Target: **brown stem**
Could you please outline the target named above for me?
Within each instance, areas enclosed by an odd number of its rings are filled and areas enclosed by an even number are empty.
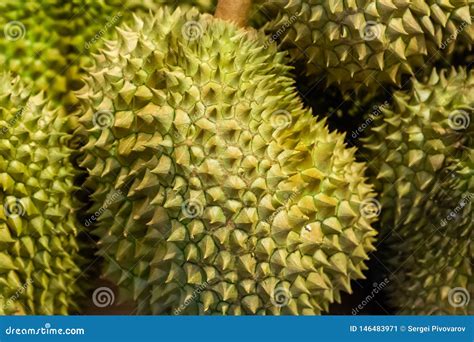
[[[219,0],[215,14],[215,17],[233,22],[241,27],[246,27],[249,14],[252,2],[252,0]]]

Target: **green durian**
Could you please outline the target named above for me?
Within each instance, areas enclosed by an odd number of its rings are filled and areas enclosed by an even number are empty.
[[[255,37],[231,24],[208,15],[201,15],[195,10],[170,12],[165,9],[143,18],[136,18],[133,27],[121,26],[118,41],[108,42],[85,81],[86,85],[77,94],[83,106],[80,121],[85,126],[77,132],[88,135],[81,164],[90,174],[85,186],[93,190],[95,232],[100,238],[100,253],[105,259],[105,276],[117,283],[125,294],[137,301],[139,313],[210,314],[317,314],[327,310],[329,303],[340,300],[340,291],[351,291],[350,279],[360,279],[376,233],[371,224],[376,218],[362,214],[361,204],[373,200],[374,194],[363,174],[365,164],[354,162],[355,149],[346,148],[342,134],[328,131],[324,120],[315,120],[299,99],[284,56],[272,45],[265,50],[263,46],[264,36],[258,33]],[[189,25],[193,26],[193,35],[188,34]]]
[[[474,275],[473,271],[474,249],[472,242],[474,235],[474,134],[473,116],[474,110],[474,72],[467,72],[463,69],[449,71],[433,72],[425,84],[414,80],[412,90],[408,92],[395,92],[392,108],[384,108],[382,114],[375,117],[372,128],[364,140],[365,151],[360,156],[369,161],[369,167],[378,191],[381,195],[381,234],[388,247],[385,260],[393,276],[390,284],[392,304],[403,314],[474,314],[474,300],[468,301],[469,294],[474,293]]]
[[[203,11],[213,11],[216,1],[210,0],[199,0],[179,1],[163,0],[156,2],[152,0],[39,0],[5,0],[0,3],[0,26],[3,30],[0,40],[0,63],[13,73],[21,76],[24,81],[31,82],[37,91],[46,91],[63,105],[74,108],[77,101],[72,91],[80,88],[81,68],[88,65],[91,53],[95,52],[102,47],[103,40],[114,38],[115,28],[119,23],[130,21],[134,13],[145,13],[156,10],[163,5],[197,6]]]
[[[36,91],[48,91],[48,96],[68,109],[77,103],[72,90],[80,89],[81,84],[81,67],[87,64],[90,59],[89,54],[99,48],[103,39],[113,37],[114,27],[123,21],[130,20],[134,12],[154,10],[159,6],[149,0],[42,0],[5,0],[0,2],[0,27],[3,33],[0,37],[0,64],[16,75],[20,75],[25,82],[30,82]]]
[[[413,74],[416,68],[425,66],[441,56],[441,50],[447,53],[453,49],[458,37],[472,44],[474,37],[474,28],[471,17],[474,13],[474,0],[451,1],[422,0],[403,0],[399,1],[385,0],[368,1],[310,0],[273,0],[265,3],[264,7],[269,16],[274,18],[265,27],[272,40],[280,42],[281,49],[288,50],[291,56],[297,64],[306,64],[305,73],[318,82],[324,81],[328,85],[337,84],[343,91],[365,89],[371,90],[386,85],[401,85],[403,75]]]
[[[3,302],[2,311],[9,313],[44,314],[67,314],[69,310],[75,309],[75,299],[81,292],[76,284],[80,275],[77,237],[78,227],[75,217],[72,195],[76,188],[73,183],[76,172],[69,159],[71,152],[67,145],[69,139],[66,115],[62,107],[58,107],[41,93],[34,95],[16,79],[12,79],[4,73],[0,73],[0,275],[0,296]]]
[[[67,5],[65,1],[54,0],[48,1],[30,1],[6,0],[0,2],[0,27],[4,33],[0,35],[0,64],[13,73],[20,75],[25,82],[30,82],[34,80],[34,86],[38,91],[49,89],[50,93],[58,94],[58,98],[67,93],[68,84],[68,68],[69,59],[67,55],[68,49],[68,37],[64,31],[68,31],[68,19],[70,15],[71,5]],[[63,8],[59,7],[64,4]]]

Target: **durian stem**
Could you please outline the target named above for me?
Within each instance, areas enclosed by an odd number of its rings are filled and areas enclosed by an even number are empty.
[[[215,14],[215,17],[221,19],[230,21],[234,23],[240,27],[246,27],[250,10],[252,4],[252,0],[219,0]]]

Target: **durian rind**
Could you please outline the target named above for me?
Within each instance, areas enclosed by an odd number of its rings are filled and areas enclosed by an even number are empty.
[[[107,208],[98,218],[95,232],[100,238],[100,254],[106,258],[105,275],[114,281],[137,302],[139,313],[212,314],[316,314],[328,310],[329,303],[340,300],[340,291],[351,291],[350,280],[361,278],[376,232],[370,225],[376,219],[362,215],[359,209],[362,201],[375,197],[363,174],[365,166],[354,161],[355,150],[346,148],[343,135],[328,130],[324,120],[315,120],[299,99],[283,55],[273,45],[264,51],[262,34],[254,38],[230,24],[199,13],[194,10],[169,12],[165,9],[142,19],[137,17],[133,27],[122,26],[118,31],[120,40],[107,43],[85,81],[86,85],[77,95],[83,105],[81,122],[85,127],[77,132],[88,135],[82,165],[90,172],[86,186],[93,190],[94,205],[90,212],[96,212],[107,203]],[[195,34],[188,36],[188,25],[193,25]]]
[[[474,73],[461,68],[457,70],[433,72],[427,82],[413,81],[413,90],[406,92],[396,92],[393,99],[393,108],[384,108],[383,113],[374,120],[373,127],[364,142],[365,151],[362,155],[369,160],[369,168],[377,189],[381,194],[382,213],[381,220],[381,233],[389,248],[386,253],[386,261],[394,275],[390,287],[392,304],[403,314],[474,314],[474,301],[457,306],[452,289],[463,289],[472,295],[474,288],[474,277],[472,263],[474,256],[472,241],[474,234],[474,174],[473,153]]]
[[[76,308],[75,299],[82,293],[76,284],[80,274],[79,264],[81,260],[77,241],[78,227],[75,216],[72,194],[76,189],[73,183],[76,172],[69,159],[72,152],[68,147],[70,136],[66,132],[71,129],[63,109],[47,99],[43,94],[31,95],[29,90],[17,78],[11,79],[6,73],[0,73],[0,202],[0,294],[4,302],[2,309],[6,313],[47,314],[66,314]]]
[[[419,1],[391,1],[379,0],[375,1],[303,0],[274,0],[265,3],[264,9],[272,19],[266,26],[266,32],[280,43],[280,48],[288,51],[293,59],[298,63],[306,65],[305,73],[318,82],[324,81],[328,85],[337,85],[343,91],[366,89],[371,90],[389,85],[401,85],[403,75],[413,74],[418,67],[424,67],[444,54],[449,54],[453,49],[458,39],[471,45],[474,40],[474,26],[471,21],[474,14],[474,0],[440,2],[435,0]]]
[[[158,5],[148,0],[76,0],[72,1],[66,0],[5,0],[0,3],[0,28],[3,33],[0,37],[0,64],[15,75],[19,75],[24,82],[30,83],[35,92],[47,91],[49,97],[65,106],[68,111],[73,111],[77,100],[72,92],[81,87],[81,68],[89,63],[89,54],[101,47],[104,39],[113,37],[115,32],[114,28],[120,23],[131,19],[134,12],[146,12],[157,9]]]

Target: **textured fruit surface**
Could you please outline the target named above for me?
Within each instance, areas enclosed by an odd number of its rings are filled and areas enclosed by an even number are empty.
[[[201,12],[206,13],[213,13],[217,4],[217,0],[157,0],[156,3],[163,6],[165,5],[168,6],[175,7],[179,6],[184,10],[194,7],[198,8]]]
[[[5,0],[0,2],[0,27],[3,33],[0,37],[0,63],[11,72],[21,76],[23,81],[31,81],[35,90],[42,91],[48,91],[49,95],[56,100],[60,100],[62,105],[68,106],[74,105],[77,101],[71,91],[80,87],[80,67],[89,61],[88,54],[102,45],[102,39],[113,36],[115,26],[122,21],[129,20],[134,12],[146,11],[156,9],[157,5],[147,0],[40,0]]]
[[[267,32],[281,42],[280,47],[288,51],[296,62],[306,64],[306,74],[315,76],[318,81],[324,78],[327,84],[337,84],[344,91],[354,89],[379,87],[385,84],[400,85],[403,75],[413,73],[416,68],[438,59],[442,49],[446,52],[452,50],[459,35],[471,45],[474,39],[474,29],[470,17],[474,14],[474,0],[440,1],[435,0],[421,1],[403,1],[379,0],[375,1],[303,0],[274,0],[266,2],[266,11],[276,18],[266,25]]]
[[[316,121],[298,98],[284,57],[272,45],[268,54],[262,46],[265,37],[252,38],[232,25],[192,10],[188,12],[160,10],[156,15],[137,20],[132,28],[119,28],[119,40],[109,43],[92,68],[85,87],[77,94],[84,106],[81,122],[88,137],[82,164],[90,173],[87,186],[93,190],[94,206],[90,212],[100,212],[95,233],[100,236],[100,246],[106,262],[105,275],[115,281],[137,302],[140,313],[209,314],[318,314],[340,298],[340,291],[351,291],[350,280],[361,278],[376,233],[370,225],[374,218],[361,215],[361,203],[375,196],[363,177],[364,165],[354,161],[354,149],[345,148],[342,134],[328,131],[324,121]]]
[[[76,239],[78,231],[75,220],[71,195],[74,190],[73,181],[75,171],[69,160],[71,152],[67,146],[69,136],[63,132],[68,131],[66,117],[63,111],[45,99],[42,94],[30,96],[29,91],[23,87],[17,79],[12,80],[4,74],[0,74],[0,202],[2,206],[0,210],[0,299],[4,313],[49,314],[67,314],[69,309],[75,308],[74,298],[81,293],[75,284],[80,273],[78,251]]]
[[[365,157],[370,160],[369,167],[375,179],[376,188],[381,194],[382,213],[381,220],[381,235],[386,237],[391,251],[386,253],[394,276],[391,284],[393,304],[404,314],[474,314],[474,301],[465,300],[462,306],[459,302],[474,292],[474,278],[472,261],[474,257],[474,248],[472,242],[474,235],[474,157],[473,152],[474,140],[474,73],[454,69],[449,72],[434,72],[426,83],[415,82],[410,92],[396,92],[394,98],[394,108],[384,108],[382,114],[374,122],[374,126],[365,142]]]
[[[65,1],[28,1],[5,0],[0,3],[0,27],[4,34],[0,35],[0,63],[13,73],[20,74],[25,81],[34,80],[36,89],[41,90],[50,89],[53,93],[64,94],[67,90],[67,78],[65,73],[68,62],[67,52],[68,38],[64,31],[68,32],[66,16],[71,6],[65,6],[63,12],[55,16],[52,9]]]

